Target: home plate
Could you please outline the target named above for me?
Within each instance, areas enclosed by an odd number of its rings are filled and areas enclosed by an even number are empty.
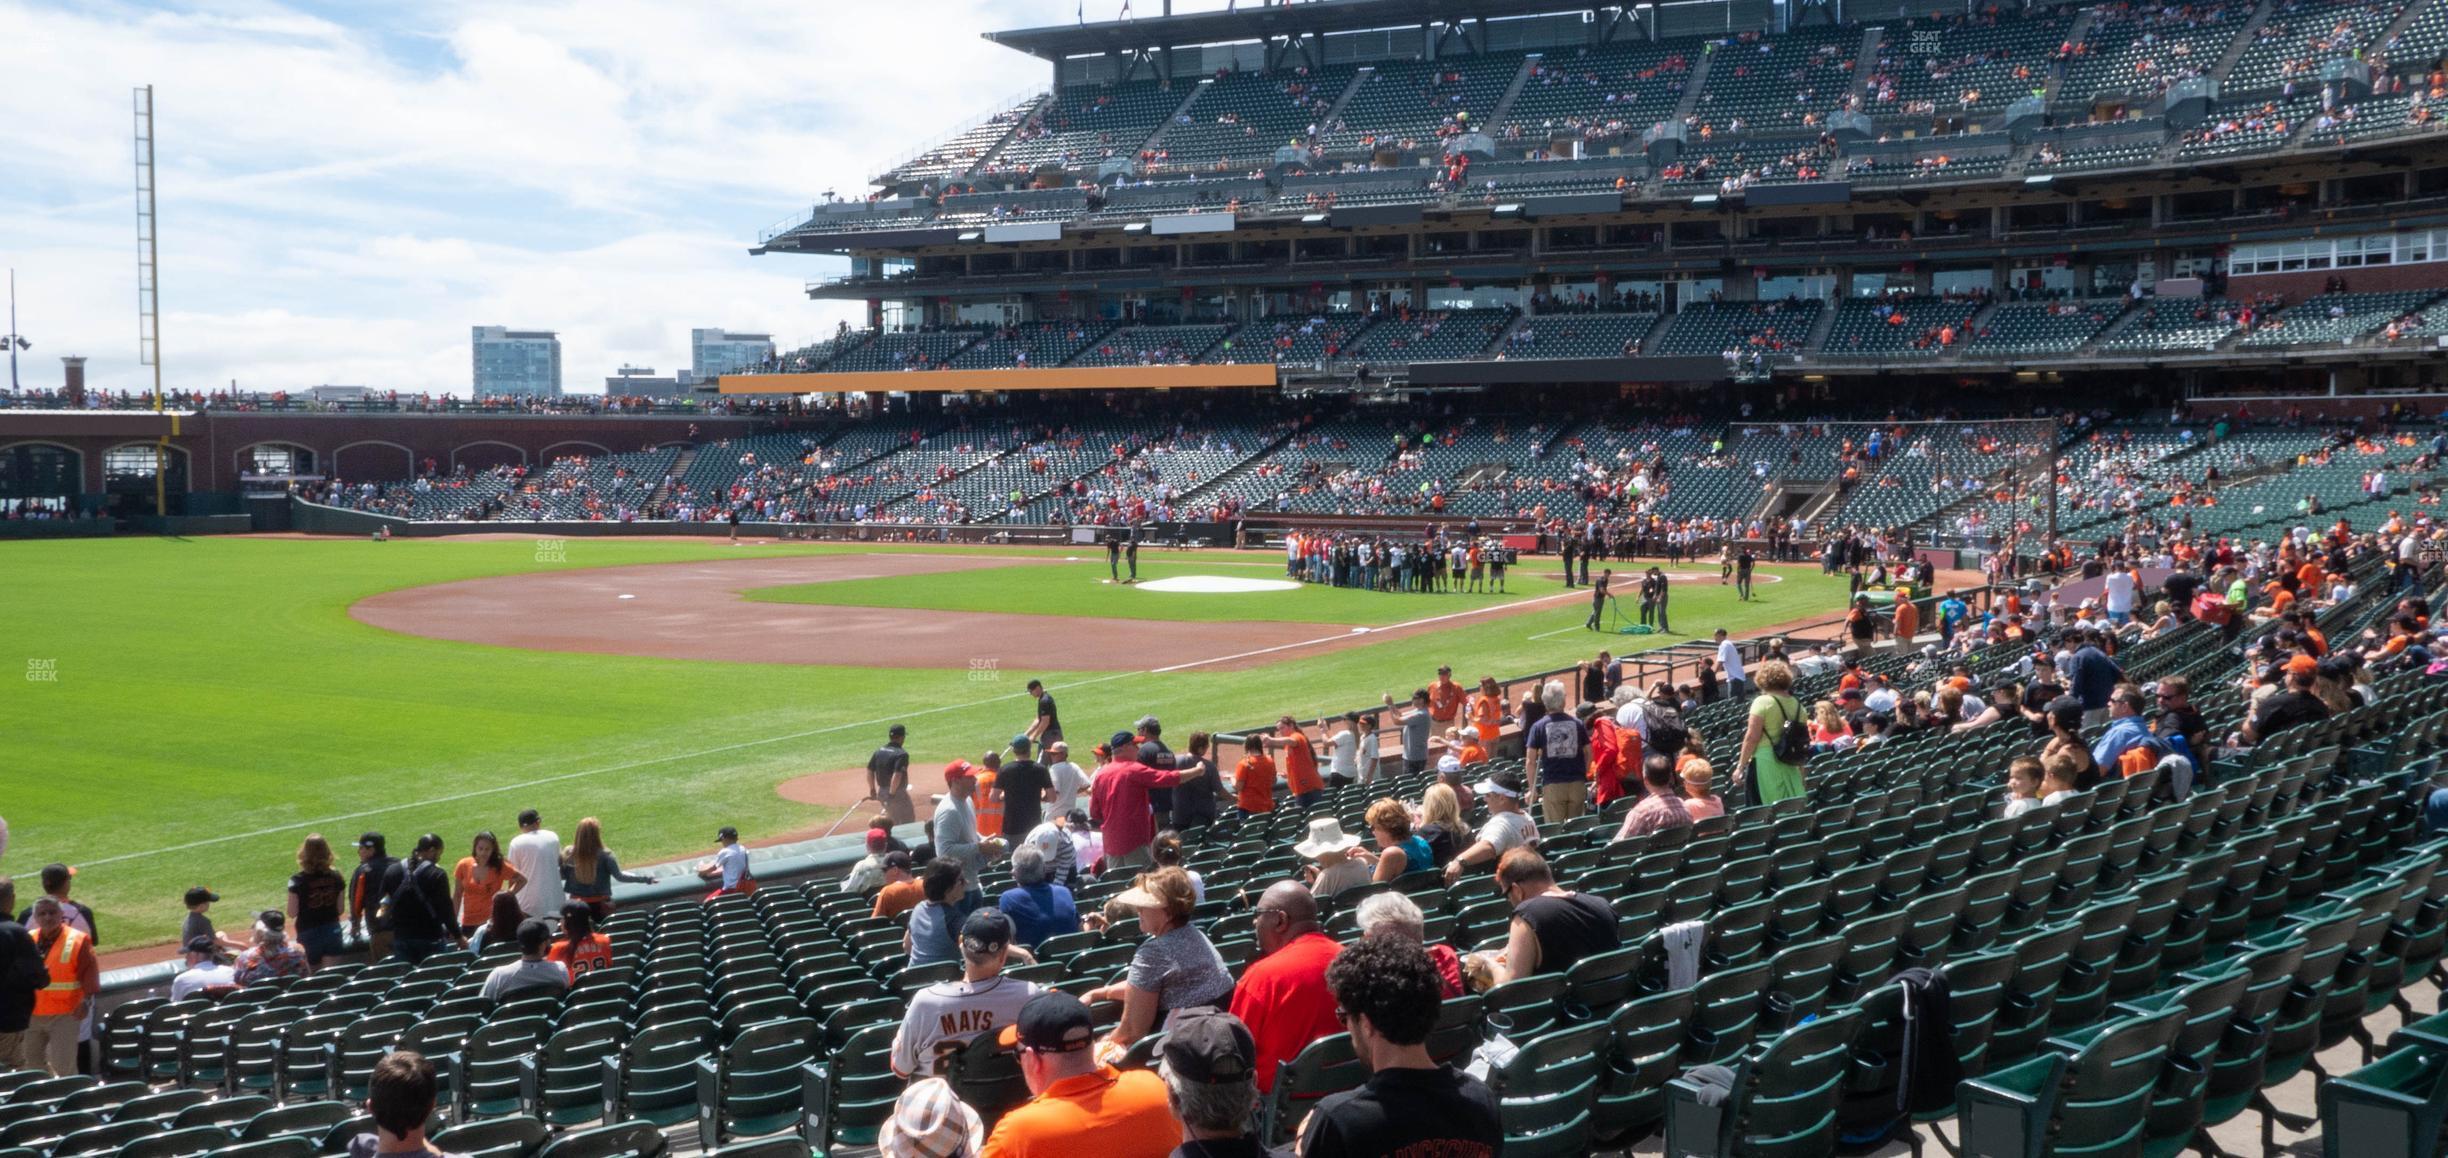
[[[1298,582],[1287,580],[1205,575],[1186,575],[1147,581],[1137,584],[1140,590],[1174,593],[1247,593],[1290,590],[1296,590],[1301,586]]]

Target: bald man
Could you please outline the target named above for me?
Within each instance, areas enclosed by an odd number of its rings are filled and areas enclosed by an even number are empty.
[[[1272,884],[1261,896],[1256,909],[1256,933],[1261,956],[1246,969],[1234,993],[1229,1011],[1249,1026],[1257,1046],[1257,1083],[1261,1093],[1271,1090],[1280,1063],[1291,1061],[1309,1043],[1342,1031],[1335,999],[1326,983],[1326,970],[1342,947],[1320,931],[1317,902],[1306,885],[1293,879]]]

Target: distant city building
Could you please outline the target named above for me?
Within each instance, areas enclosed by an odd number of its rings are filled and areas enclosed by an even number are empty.
[[[658,376],[652,368],[624,366],[616,374],[604,379],[604,393],[609,396],[664,398],[683,397],[692,393],[698,381],[696,374],[686,371],[670,376]]]
[[[719,329],[700,328],[691,330],[691,370],[696,377],[702,379],[736,371],[744,367],[762,364],[774,355],[775,347],[770,335],[758,333],[734,333]]]
[[[472,329],[473,390],[477,396],[500,395],[525,395],[557,398],[562,392],[561,344],[555,331],[514,330],[497,326],[477,326]]]

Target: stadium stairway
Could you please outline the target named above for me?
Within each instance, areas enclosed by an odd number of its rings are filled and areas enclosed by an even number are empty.
[[[1483,131],[1493,132],[1506,123],[1506,119],[1523,90],[1533,70],[1532,58],[1525,55],[1510,84],[1500,97],[1481,126]]]
[[[1879,66],[1879,51],[1886,32],[1882,26],[1873,25],[1864,29],[1855,57],[1856,70],[1847,95],[1847,100],[1859,104],[1866,104],[1864,97]]]
[[[2136,303],[2129,300],[2119,316],[2100,329],[2092,338],[2075,352],[2081,356],[2097,353],[2113,338],[2134,326],[2148,312]]]
[[[2253,12],[2222,55],[2216,66],[2205,75],[2222,83],[2227,79],[2237,62],[2256,41],[2260,30],[2267,24],[2274,9],[2275,0],[2260,0]]]
[[[1210,90],[1210,86],[1203,84],[1191,84],[1189,93],[1175,109],[1160,122],[1153,134],[1135,150],[1133,154],[1146,153],[1160,149],[1164,138],[1171,128],[1191,113],[1194,105]]]
[[[2066,43],[2076,45],[2085,44],[2095,23],[2096,10],[2085,6],[2079,11],[2066,36]],[[2065,69],[2061,66],[2051,68],[2043,92],[2044,107],[2052,108],[2059,95],[2065,76]],[[2026,145],[2019,151],[2027,154],[2032,146]]]
[[[701,448],[695,443],[683,448],[662,479],[648,497],[645,505],[649,510],[660,509],[669,502],[672,493],[695,460]]]
[[[1800,345],[1802,351],[1813,354],[1821,353],[1841,311],[1842,302],[1838,301],[1827,308],[1821,309]]]
[[[1700,52],[1693,55],[1683,94],[1672,115],[1672,121],[1679,124],[1684,123],[1693,115],[1706,88],[1715,54],[1708,52]]]

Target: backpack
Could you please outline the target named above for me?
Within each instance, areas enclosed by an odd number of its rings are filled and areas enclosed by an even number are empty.
[[[1775,700],[1780,715],[1786,717],[1773,734],[1771,750],[1777,761],[1799,767],[1807,762],[1810,754],[1810,739],[1808,727],[1787,708],[1782,697]]]

